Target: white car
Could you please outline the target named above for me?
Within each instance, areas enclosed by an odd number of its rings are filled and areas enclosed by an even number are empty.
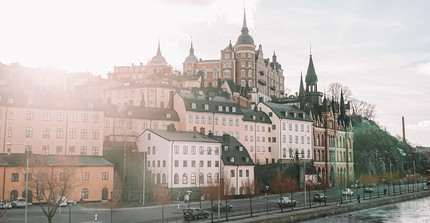
[[[353,195],[353,191],[352,190],[348,188],[344,188],[342,191],[343,196],[344,195],[348,195],[352,196]]]
[[[0,209],[8,209],[12,208],[12,205],[9,201],[5,200],[0,200]]]
[[[15,207],[25,207],[26,205],[26,199],[24,198],[17,198],[13,201],[12,202],[12,206]]]

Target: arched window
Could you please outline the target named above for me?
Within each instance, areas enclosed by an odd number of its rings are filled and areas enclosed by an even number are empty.
[[[252,80],[249,80],[248,82],[248,86],[250,87],[254,86],[252,84]]]
[[[18,199],[18,191],[16,190],[12,190],[10,194],[10,201],[14,201],[17,197]]]
[[[301,149],[301,157],[304,158],[305,158],[305,154],[304,149]]]
[[[241,77],[244,78],[245,76],[245,70],[241,70]]]
[[[321,138],[322,146],[325,146],[325,139],[323,134],[322,133]]]
[[[317,161],[321,161],[320,152],[320,150],[318,150],[317,155]]]
[[[201,173],[199,175],[199,185],[202,184],[204,184],[204,175],[205,174]]]
[[[193,173],[191,175],[191,184],[196,184],[196,175],[197,174]]]
[[[216,173],[214,175],[214,181],[215,183],[219,183],[219,175],[220,174]]]
[[[307,158],[310,158],[310,149],[307,149]]]
[[[223,73],[224,78],[231,78],[231,74],[230,70],[224,70]]]
[[[82,189],[82,197],[81,195],[82,199],[88,199],[89,193],[89,192],[87,188],[83,188],[85,189]]]
[[[174,175],[174,184],[179,184],[179,175],[180,174],[176,173]]]
[[[160,184],[161,182],[161,176],[159,172],[157,175],[157,179],[156,184]]]
[[[317,141],[316,145],[319,146],[320,144],[320,137],[318,133],[317,137]]]
[[[208,173],[207,176],[207,183],[210,184],[212,183],[212,178],[211,173]]]
[[[289,150],[289,158],[293,158],[293,152],[291,148]]]
[[[163,172],[162,177],[162,184],[166,184],[166,176]]]
[[[252,70],[249,70],[248,73],[248,77],[252,77]]]
[[[322,154],[322,161],[325,161],[325,151],[323,149]]]
[[[188,177],[186,173],[184,173],[182,179],[182,184],[188,184]]]
[[[286,158],[286,148],[283,148],[283,156],[282,154],[283,158]]]
[[[104,187],[102,190],[102,200],[108,200],[108,188]]]
[[[241,86],[244,87],[246,86],[246,81],[244,80],[241,81]]]

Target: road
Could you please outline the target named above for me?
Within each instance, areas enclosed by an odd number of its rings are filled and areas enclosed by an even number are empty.
[[[152,222],[161,221],[161,206],[149,206],[147,207],[126,208],[116,209],[112,214],[113,222]],[[110,210],[98,208],[88,208],[77,205],[72,207],[71,212],[71,222],[82,222],[87,223],[91,222],[106,223],[111,223],[111,214]],[[364,193],[363,188],[353,189],[353,196],[341,196],[341,188],[335,187],[325,191],[329,202],[335,202],[340,201],[340,197],[342,197],[342,202],[349,202],[350,199],[356,202],[358,193],[362,199],[370,199],[371,193]],[[263,196],[253,198],[252,205],[254,212],[265,212],[268,206],[269,211],[280,210],[277,204],[277,199],[280,195],[274,194],[267,198]],[[181,211],[188,207],[188,203],[176,203],[165,206],[164,211],[165,217],[174,222],[184,222]],[[228,202],[233,206],[233,211],[228,212],[229,215],[249,214],[249,210],[250,204],[248,198],[236,199]],[[24,218],[25,208],[14,208],[7,211],[6,218],[0,220],[3,223],[20,223],[24,222]],[[35,223],[48,222],[39,205],[33,205],[28,207],[28,222]],[[58,210],[52,222],[58,223],[69,223],[69,207],[63,207]],[[297,206],[293,209],[299,209],[304,208],[304,192],[298,192],[293,194],[293,199],[297,201]],[[314,202],[308,197],[318,192],[325,192],[318,190],[306,193],[307,207],[312,206],[324,205],[324,203]],[[403,195],[408,189],[408,185],[395,185],[396,194],[399,194],[401,189]],[[380,185],[379,190],[380,196],[384,196],[384,187],[387,188],[387,194],[393,194],[393,188],[391,185],[389,191],[386,186]],[[201,201],[201,207],[210,210],[210,201]],[[200,207],[199,202],[191,202],[189,207]],[[373,198],[377,197],[378,186],[374,186]],[[414,188],[411,184],[408,191],[417,190],[417,184]],[[283,211],[291,211],[291,207],[286,207]],[[225,212],[221,212],[221,218],[225,219]],[[217,220],[217,214],[215,211],[214,216],[215,223]],[[418,187],[423,188],[424,184],[419,184]]]

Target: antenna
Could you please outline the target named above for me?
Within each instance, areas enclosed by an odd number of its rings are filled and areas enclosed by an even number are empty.
[[[312,47],[310,42],[310,55],[312,55]]]

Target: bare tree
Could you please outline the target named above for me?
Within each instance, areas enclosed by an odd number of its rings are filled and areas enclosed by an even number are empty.
[[[252,207],[252,198],[260,195],[261,192],[260,187],[258,181],[253,179],[248,178],[241,184],[243,185],[245,194],[248,195],[250,203],[250,214],[251,218],[253,216]]]
[[[292,178],[284,176],[281,172],[278,172],[272,181],[271,186],[271,188],[274,193],[278,193],[281,196],[281,198],[284,193],[290,193],[294,192],[298,190],[298,185],[296,180]],[[281,204],[281,212],[283,212],[283,209]]]
[[[366,118],[370,120],[374,118],[375,116],[375,105],[367,103],[368,102],[361,101],[357,99],[353,99],[349,102],[351,102],[351,107],[353,114],[353,115],[358,116],[362,116],[360,117]]]
[[[170,204],[171,202],[170,191],[165,185],[161,184],[156,186],[153,192],[153,198],[156,203],[160,205],[161,205],[162,217],[162,222],[164,222],[164,206]]]
[[[212,184],[209,184],[205,187],[202,188],[202,193],[205,197],[205,199],[210,201],[211,205],[209,206],[214,207],[213,202],[216,200],[218,200],[220,194],[219,193],[219,185],[214,183],[210,183]],[[211,222],[213,222],[213,212],[215,211],[211,211]]]
[[[227,205],[229,200],[234,198],[235,192],[235,188],[233,183],[230,179],[229,177],[225,177],[221,179],[221,199],[224,200],[226,205]],[[226,215],[226,221],[228,221],[228,210],[227,208]],[[220,205],[219,203],[218,205]]]
[[[1,220],[3,219],[5,223],[6,221],[6,213],[8,209],[9,208],[3,207],[3,209],[0,209],[0,222],[4,222]]]
[[[115,172],[114,179],[114,187],[111,193],[111,198],[109,203],[110,213],[111,223],[113,222],[113,214],[114,210],[120,207],[121,196],[123,188],[123,184],[122,180],[120,176],[117,172]]]
[[[47,218],[49,223],[52,223],[52,220],[56,213],[57,209],[64,199],[70,195],[78,181],[73,167],[75,163],[73,157],[62,157],[58,156],[54,158],[47,156],[35,156],[36,158],[31,159],[31,167],[30,171],[33,177],[28,182],[29,189],[36,191],[35,197]]]
[[[335,100],[333,101],[339,102],[341,97],[341,93],[342,91],[343,95],[345,101],[349,101],[351,99],[352,95],[352,93],[349,87],[345,86],[344,86],[340,83],[334,82],[336,83],[330,83],[329,86],[328,90],[327,95],[329,99],[333,98]]]

